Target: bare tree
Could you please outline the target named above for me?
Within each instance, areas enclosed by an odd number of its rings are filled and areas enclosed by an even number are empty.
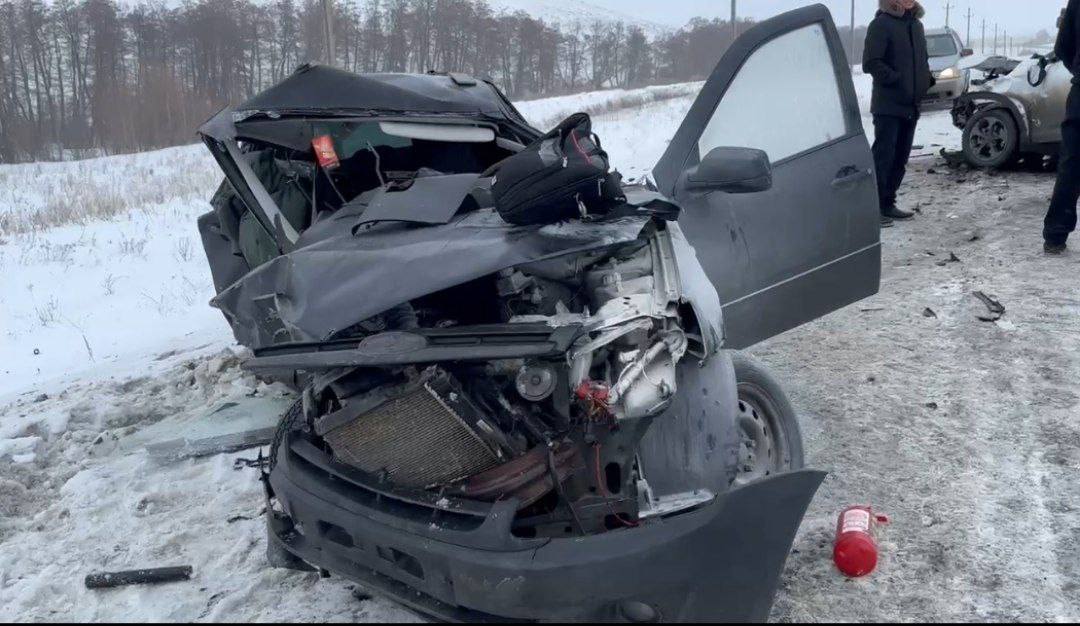
[[[304,62],[327,61],[356,72],[390,71],[401,72],[455,71],[491,80],[515,99],[581,90],[696,79],[706,76],[731,40],[729,22],[696,19],[681,30],[651,41],[640,27],[614,22],[571,23],[561,28],[524,13],[497,14],[482,0],[335,0],[332,28],[327,32],[322,0],[185,0],[184,4],[116,4],[116,0],[0,0],[0,162],[63,157],[72,152],[141,150],[191,141],[195,127],[225,104],[238,102],[278,81]]]

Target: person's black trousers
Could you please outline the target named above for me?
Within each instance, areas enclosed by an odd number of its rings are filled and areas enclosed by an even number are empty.
[[[874,115],[873,120],[875,131],[875,137],[872,149],[876,172],[880,209],[883,213],[896,204],[896,196],[904,178],[912,147],[918,119],[918,114],[911,119],[889,115]]]
[[[1064,244],[1077,225],[1077,205],[1080,200],[1080,85],[1074,84],[1068,98],[1066,119],[1062,126],[1062,139],[1057,180],[1050,206],[1044,221],[1044,239],[1050,244]]]

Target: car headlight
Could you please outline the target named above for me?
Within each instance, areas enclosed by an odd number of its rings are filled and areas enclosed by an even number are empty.
[[[944,70],[939,73],[938,78],[946,80],[958,78],[960,75],[959,69],[955,67],[951,67]]]

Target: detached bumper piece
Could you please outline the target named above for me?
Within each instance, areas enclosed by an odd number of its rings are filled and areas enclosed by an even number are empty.
[[[278,501],[268,519],[270,548],[354,581],[433,618],[449,621],[569,621],[674,622],[687,621],[758,622],[767,620],[780,576],[801,518],[825,475],[817,471],[801,471],[776,476],[722,495],[696,509],[597,535],[559,539],[518,538],[511,532],[517,501],[509,500],[489,504],[423,492],[389,491],[362,473],[341,468],[299,435],[289,434],[267,481],[268,496]]]

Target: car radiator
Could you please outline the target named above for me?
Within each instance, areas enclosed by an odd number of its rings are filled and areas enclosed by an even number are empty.
[[[336,461],[368,473],[384,477],[388,482],[402,487],[425,488],[450,484],[488,469],[504,461],[497,447],[488,442],[481,433],[493,431],[452,376],[434,367],[417,381],[399,390],[390,398],[351,421],[325,433],[322,438],[330,447]]]

